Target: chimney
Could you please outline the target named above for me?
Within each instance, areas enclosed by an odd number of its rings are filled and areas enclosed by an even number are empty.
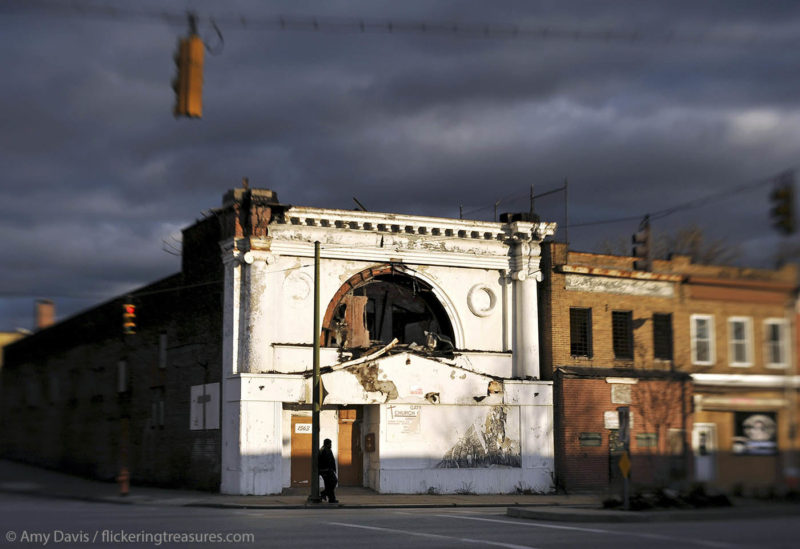
[[[40,299],[35,301],[35,315],[36,329],[39,330],[49,327],[55,323],[55,308],[53,300]]]

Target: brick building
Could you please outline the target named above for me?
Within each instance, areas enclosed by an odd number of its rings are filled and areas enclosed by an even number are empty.
[[[576,367],[569,366],[556,369],[554,381],[556,463],[558,486],[568,491],[602,490],[616,487],[623,479],[618,465],[624,448],[619,438],[618,407],[627,406],[631,413],[629,446],[632,460],[631,481],[638,485],[664,485],[685,478],[687,465],[683,442],[685,432],[691,427],[692,385],[690,375],[680,372],[622,368]]]
[[[0,456],[109,480],[114,478],[123,466],[130,470],[134,481],[211,489],[218,489],[220,444],[218,394],[211,403],[196,397],[219,389],[222,330],[222,264],[218,251],[220,229],[218,219],[209,218],[183,231],[182,271],[48,327],[6,347],[2,376]],[[137,334],[122,336],[122,304],[134,303],[137,310]]]
[[[607,387],[584,380],[582,387],[592,387],[586,413],[595,416],[621,405],[613,400],[614,377],[638,378],[634,391],[645,386],[641,372],[662,372],[662,383],[677,383],[683,395],[692,394],[692,406],[685,407],[679,398],[674,406],[686,411],[642,438],[641,453],[684,454],[678,440],[683,439],[693,456],[685,466],[696,479],[728,487],[738,484],[752,488],[780,484],[797,451],[793,428],[798,418],[796,361],[792,358],[796,269],[789,266],[776,271],[691,264],[688,257],[678,256],[668,261],[655,261],[651,273],[633,269],[634,258],[567,251],[564,244],[548,243],[543,246],[542,268],[547,274],[541,292],[543,376],[555,376],[556,421],[585,423],[585,418],[565,411],[573,410],[580,393],[565,392],[563,384],[577,385],[580,376],[595,368],[603,370]],[[578,489],[586,487],[575,474],[575,453],[597,456],[597,474],[607,478],[609,454],[614,455],[614,428],[600,429],[600,446],[575,447],[575,433],[566,428],[557,430],[556,457],[560,484]],[[654,482],[669,476],[662,470],[649,479],[639,476],[640,483]],[[641,419],[659,414],[639,402]],[[686,388],[682,377],[671,379],[671,374],[691,374],[692,388]],[[667,458],[661,463],[673,474],[681,469]],[[630,447],[635,457],[639,445],[634,436]],[[646,427],[643,422],[637,426],[634,412],[634,433]],[[754,433],[753,422],[768,433]]]

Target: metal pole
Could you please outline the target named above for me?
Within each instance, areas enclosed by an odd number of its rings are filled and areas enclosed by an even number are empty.
[[[532,183],[530,186],[530,202],[529,211],[530,219],[533,220],[534,210],[534,186]]]
[[[321,392],[320,369],[320,316],[319,312],[320,298],[320,242],[315,240],[314,275],[314,294],[313,361],[313,386],[312,409],[312,444],[311,467],[311,493],[307,501],[317,503],[321,502],[319,480],[319,470],[318,461],[319,455]]]
[[[568,181],[569,180],[565,179],[564,184],[564,204],[565,226],[565,241],[568,246],[569,243],[569,238],[568,234],[569,224],[568,199]]]

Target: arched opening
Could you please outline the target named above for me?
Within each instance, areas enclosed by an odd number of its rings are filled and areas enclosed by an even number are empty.
[[[395,338],[402,344],[419,346],[440,352],[452,352],[454,337],[453,326],[443,306],[435,296],[432,288],[429,284],[402,271],[393,265],[369,269],[357,274],[345,283],[330,302],[323,321],[323,345],[339,347],[343,349],[358,349],[387,344]]]

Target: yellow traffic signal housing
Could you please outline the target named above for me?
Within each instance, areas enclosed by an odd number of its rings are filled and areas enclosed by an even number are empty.
[[[123,306],[123,321],[122,326],[124,335],[134,335],[136,332],[136,306],[126,302]]]
[[[786,234],[791,234],[795,232],[794,203],[794,191],[792,181],[784,183],[781,187],[774,190],[770,195],[773,205],[770,211],[771,216],[773,220],[773,226]]]
[[[178,51],[175,56],[175,62],[177,66],[177,75],[172,84],[176,95],[176,100],[174,111],[176,117],[183,116],[197,118],[202,117],[202,91],[203,77],[204,45],[199,36],[193,34],[186,38],[179,39]]]
[[[640,230],[632,236],[632,256],[637,258],[633,263],[633,269],[638,270],[652,271],[652,267],[651,228],[650,230],[649,216],[646,216],[640,224]]]

